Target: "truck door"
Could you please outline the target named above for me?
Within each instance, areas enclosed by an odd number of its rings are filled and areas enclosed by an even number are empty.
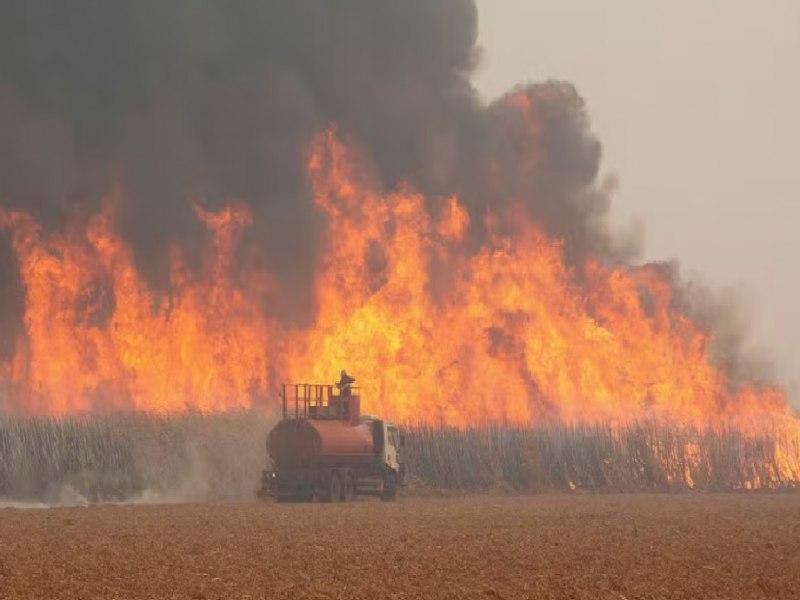
[[[392,425],[387,425],[386,430],[386,452],[385,463],[391,468],[397,471],[400,471],[400,436],[396,427]]]

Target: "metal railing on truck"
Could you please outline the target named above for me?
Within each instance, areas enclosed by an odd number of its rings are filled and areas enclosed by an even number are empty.
[[[280,393],[284,419],[318,419],[349,420],[357,415],[360,408],[360,390],[356,386],[340,392],[334,385],[324,384],[282,384]]]

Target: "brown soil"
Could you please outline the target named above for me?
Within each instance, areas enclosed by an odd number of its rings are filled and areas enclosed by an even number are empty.
[[[270,503],[112,506],[28,510],[0,509],[0,598],[300,598],[579,598],[627,600],[650,598],[800,598],[800,495],[678,495],[479,497],[440,499],[402,499],[395,503],[364,502],[335,505],[279,505]]]

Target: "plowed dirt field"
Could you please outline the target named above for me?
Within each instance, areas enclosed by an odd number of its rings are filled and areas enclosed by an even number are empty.
[[[100,506],[33,510],[8,508],[0,510],[0,598],[223,598],[370,598],[581,598],[602,599],[689,598],[800,598],[800,495],[781,495],[682,495],[471,497],[451,499],[400,499],[397,503],[364,502],[334,505],[279,505],[270,503]]]

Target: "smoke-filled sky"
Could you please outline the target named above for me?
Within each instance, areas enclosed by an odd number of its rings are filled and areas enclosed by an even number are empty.
[[[778,378],[789,385],[794,404],[800,405],[800,319],[797,308],[800,295],[800,236],[796,233],[800,216],[800,169],[797,165],[800,136],[800,3],[793,0],[705,0],[701,2],[660,2],[572,0],[478,0],[482,63],[475,80],[482,94],[492,98],[516,82],[554,77],[573,81],[586,102],[593,129],[604,144],[603,170],[616,173],[620,184],[612,204],[612,221],[622,226],[634,220],[643,226],[647,259],[679,258],[684,275],[698,275],[711,285],[726,287],[742,303],[743,318],[750,321],[754,343],[775,360]]]
[[[278,278],[280,290],[295,290],[271,301],[267,309],[288,319],[301,320],[312,312],[296,298],[310,298],[309,285],[319,233],[305,177],[305,156],[312,134],[334,122],[358,141],[371,167],[388,187],[406,181],[430,197],[457,193],[476,217],[488,206],[524,197],[537,220],[564,242],[568,260],[587,255],[622,256],[606,229],[606,191],[594,186],[602,147],[588,128],[581,99],[569,83],[530,89],[542,113],[541,145],[546,157],[534,179],[525,173],[525,158],[516,150],[525,135],[516,110],[502,103],[485,106],[470,82],[477,60],[477,10],[472,0],[369,0],[288,2],[253,0],[127,0],[117,3],[8,0],[0,11],[0,208],[23,209],[48,227],[58,227],[78,215],[90,214],[113,189],[123,196],[118,227],[133,247],[138,267],[155,283],[166,280],[168,248],[174,243],[196,248],[203,238],[192,204],[215,208],[230,199],[243,199],[255,210],[254,253]],[[6,245],[5,259],[0,247],[0,316],[19,314],[20,291],[9,283],[13,267]]]

